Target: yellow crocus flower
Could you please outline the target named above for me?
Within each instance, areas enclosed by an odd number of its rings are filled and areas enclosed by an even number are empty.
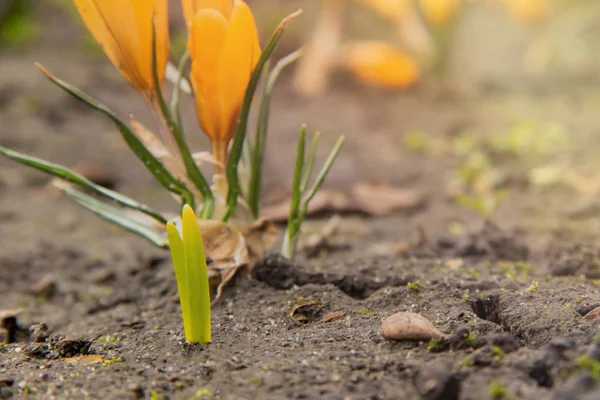
[[[154,86],[152,74],[152,24],[154,23],[156,35],[156,53],[159,82],[163,79],[169,51],[168,14],[167,0],[74,0],[75,5],[85,24],[95,39],[101,46],[111,61],[120,71],[132,86],[141,93],[148,102],[154,103]]]
[[[390,88],[404,88],[412,85],[420,78],[420,72],[419,65],[412,57],[391,45],[383,42],[373,41],[362,41],[348,44],[341,55],[342,65],[353,74],[356,78],[369,85]]]
[[[184,0],[183,5],[187,17],[194,15],[187,21],[190,29],[188,47],[192,61],[191,80],[195,95],[198,120],[203,130],[211,140],[213,156],[217,163],[215,171],[218,175],[224,171],[222,165],[226,165],[228,145],[234,133],[247,85],[261,53],[256,25],[251,10],[243,0],[198,0],[194,1]]]

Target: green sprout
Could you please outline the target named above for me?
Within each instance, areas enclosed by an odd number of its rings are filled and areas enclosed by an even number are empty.
[[[461,365],[464,367],[470,367],[474,365],[474,362],[472,357],[468,356],[466,357],[464,357],[461,361]]]
[[[104,367],[110,366],[116,364],[123,363],[123,361],[121,357],[113,357],[115,358],[110,358],[103,361],[101,365]]]
[[[467,336],[464,338],[464,342],[468,345],[472,347],[477,347],[478,343],[478,341],[474,335],[470,332],[469,332]]]
[[[419,282],[421,281],[415,281],[413,282],[409,282],[407,285],[407,287],[411,290],[415,292],[419,292],[423,289],[423,285]]]
[[[427,347],[427,350],[431,352],[440,352],[446,349],[447,347],[447,341],[444,340],[439,338],[433,338],[429,343]]]
[[[600,381],[600,362],[585,355],[582,355],[575,359],[573,363],[573,369],[581,371],[582,370],[588,371],[595,380]]]
[[[337,141],[320,171],[311,188],[307,191],[309,182],[311,177],[318,144],[321,134],[317,132],[314,136],[310,147],[310,151],[306,160],[305,159],[306,125],[301,130],[297,151],[296,161],[292,186],[292,196],[287,228],[285,234],[281,252],[283,256],[289,259],[293,258],[300,232],[300,228],[308,212],[308,206],[322,184],[334,161],[341,148],[345,138],[342,135]]]
[[[504,352],[501,347],[497,346],[493,346],[492,349],[492,353],[493,357],[496,362],[500,362],[502,359],[504,355]]]
[[[167,234],[176,277],[182,312],[185,336],[187,342],[205,344],[211,342],[210,294],[206,261],[201,233],[194,211],[189,205],[185,205],[182,212],[182,236],[180,236],[175,224],[171,221],[167,223]]]
[[[491,382],[489,386],[489,388],[490,396],[494,399],[505,399],[507,396],[507,390],[505,385],[499,384],[495,382]]]
[[[200,399],[209,399],[213,398],[213,392],[211,389],[207,388],[202,388],[204,389],[200,389],[195,392],[195,398]]]
[[[111,343],[115,343],[115,344],[120,342],[120,339],[116,337],[110,335],[106,335],[99,338],[99,342],[105,344]]]
[[[526,292],[533,293],[538,292],[540,291],[539,282],[537,281],[532,281],[531,285],[526,289]]]

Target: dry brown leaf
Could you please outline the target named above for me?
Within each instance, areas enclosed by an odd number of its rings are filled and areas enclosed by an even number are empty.
[[[317,193],[309,204],[308,215],[314,214],[318,212],[334,211],[346,211],[350,206],[350,202],[346,195],[338,191],[330,189],[322,189]],[[281,201],[267,206],[262,209],[261,213],[264,217],[276,222],[282,222],[287,221],[290,207],[290,199],[289,197]]]
[[[243,235],[235,228],[220,221],[210,220],[198,220],[199,225],[204,244],[206,256],[213,261],[208,268],[218,271],[221,277],[213,303],[219,299],[225,286],[230,282],[240,268],[249,263],[248,249]]]
[[[210,152],[197,152],[192,154],[192,157],[197,166],[200,167],[204,164],[207,163],[214,166],[224,166],[216,160],[212,155]]]
[[[399,209],[407,209],[417,207],[423,203],[423,198],[420,193],[412,189],[405,189],[382,184],[358,183],[352,187],[352,195],[353,203],[356,209],[371,215],[384,215]]]
[[[261,218],[248,225],[242,233],[245,239],[251,263],[259,259],[263,258],[275,243],[278,236],[277,228],[271,221],[264,218]]]
[[[91,364],[102,363],[104,359],[104,355],[96,354],[90,354],[92,355],[88,355],[66,358],[65,357],[64,362],[70,363],[74,363]]]
[[[213,260],[208,269],[218,272],[219,276],[218,280],[213,276],[213,282],[218,282],[214,302],[219,299],[224,288],[235,276],[242,267],[252,266],[254,262],[263,257],[277,239],[277,231],[273,223],[265,219],[259,219],[246,226],[242,232],[230,225],[215,220],[200,220],[199,224],[205,247],[206,256]]]
[[[313,321],[324,305],[321,299],[317,298],[311,298],[305,299],[301,298],[291,305],[288,310],[288,314],[291,319],[299,323],[305,323]]]
[[[209,282],[210,292],[213,293],[217,290],[222,280],[221,273],[215,269],[211,269],[209,266],[207,271],[208,277]],[[179,297],[177,295],[177,301],[179,301]]]
[[[214,305],[220,298],[224,289],[230,281],[234,278],[238,271],[242,266],[240,266],[217,271],[220,273],[220,282],[217,289],[214,300],[210,303]]]
[[[346,314],[343,312],[330,312],[323,317],[321,321],[323,323],[329,322],[335,319],[337,319],[342,317]]]
[[[321,189],[309,204],[308,215],[313,215],[319,212],[362,213],[379,216],[401,209],[411,209],[424,204],[424,198],[418,191],[411,189],[406,189],[382,184],[358,183],[352,187],[350,196],[338,191],[330,189]],[[291,201],[289,197],[284,200],[267,206],[261,210],[261,215],[275,222],[283,222],[287,221]]]
[[[217,269],[227,269],[247,264],[249,259],[247,250],[244,238],[238,230],[220,221],[210,220],[198,220],[199,225],[205,249],[205,253],[213,262],[213,266]]]

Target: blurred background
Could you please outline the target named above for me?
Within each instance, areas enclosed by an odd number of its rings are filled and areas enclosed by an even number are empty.
[[[291,162],[300,125],[324,132],[321,161],[341,133],[348,139],[325,185],[326,190],[320,199],[319,211],[342,212],[362,223],[365,216],[380,216],[360,233],[371,239],[401,240],[418,227],[430,232],[459,232],[473,222],[488,219],[548,235],[593,237],[598,230],[600,167],[600,3],[596,0],[272,0],[250,2],[264,43],[283,16],[301,7],[305,13],[290,24],[276,58],[305,46],[303,59],[285,72],[274,95],[266,167],[266,205],[276,205],[288,196],[293,166]],[[148,123],[151,119],[139,97],[126,83],[86,31],[70,0],[0,0],[0,144],[77,169],[95,180],[162,208],[173,204],[125,146],[110,122],[72,99],[44,79],[33,64],[38,61],[58,76],[98,98],[124,118],[131,114]],[[47,187],[48,178],[6,160],[0,160],[0,212],[15,237],[80,233],[84,238],[100,238],[89,217]],[[175,62],[186,47],[186,33],[179,2],[171,0],[171,60]],[[207,143],[197,126],[192,102],[187,98],[183,105],[186,127],[196,152],[207,148]],[[112,228],[102,224],[101,233]],[[392,212],[393,218],[380,218]]]

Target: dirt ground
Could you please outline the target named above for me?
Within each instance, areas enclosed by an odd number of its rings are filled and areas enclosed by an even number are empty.
[[[287,74],[274,97],[265,189],[271,197],[289,185],[296,134],[302,122],[324,132],[321,160],[340,133],[348,139],[325,187],[347,192],[354,182],[384,183],[419,192],[424,204],[383,216],[344,214],[339,234],[315,256],[302,251],[293,265],[273,256],[257,265],[253,279],[236,279],[213,309],[213,343],[205,347],[185,345],[170,255],[99,220],[47,188],[47,177],[0,159],[0,310],[18,309],[16,338],[0,337],[0,398],[81,399],[193,399],[599,399],[600,349],[596,320],[589,312],[599,306],[600,249],[598,245],[597,156],[600,146],[597,75],[582,79],[561,73],[532,78],[509,55],[521,52],[528,35],[495,15],[482,13],[465,21],[465,38],[452,67],[453,86],[443,90],[424,84],[405,93],[384,93],[355,84],[343,77],[334,79],[327,93],[309,100],[294,94]],[[115,108],[148,121],[142,103],[98,52],[90,50],[75,19],[54,3],[40,2],[33,10],[41,22],[43,35],[27,49],[0,49],[0,144],[65,165],[86,161],[119,190],[165,210],[175,205],[123,145],[110,123],[54,88],[33,67],[35,61]],[[449,194],[449,183],[465,166],[466,156],[449,150],[464,131],[484,141],[502,135],[523,120],[541,121],[542,133],[557,125],[566,133],[567,143],[535,157],[529,153],[491,154],[494,170],[502,172],[502,199],[487,218],[481,212],[459,205]],[[379,333],[381,320],[399,310],[422,314],[450,338],[445,343],[386,341]],[[579,173],[578,184],[532,185],[531,170],[556,162]],[[290,316],[289,309],[301,299],[319,299],[302,324]],[[509,32],[490,44],[468,33],[482,25]],[[425,131],[436,149],[406,145],[410,132]],[[305,22],[291,32],[286,49],[300,44],[304,27],[315,17],[308,8]],[[306,233],[318,231],[330,215],[308,222]],[[192,104],[183,104],[188,127],[195,123]],[[193,144],[199,148],[207,142],[198,134]],[[335,312],[340,316],[325,323],[322,317]]]

